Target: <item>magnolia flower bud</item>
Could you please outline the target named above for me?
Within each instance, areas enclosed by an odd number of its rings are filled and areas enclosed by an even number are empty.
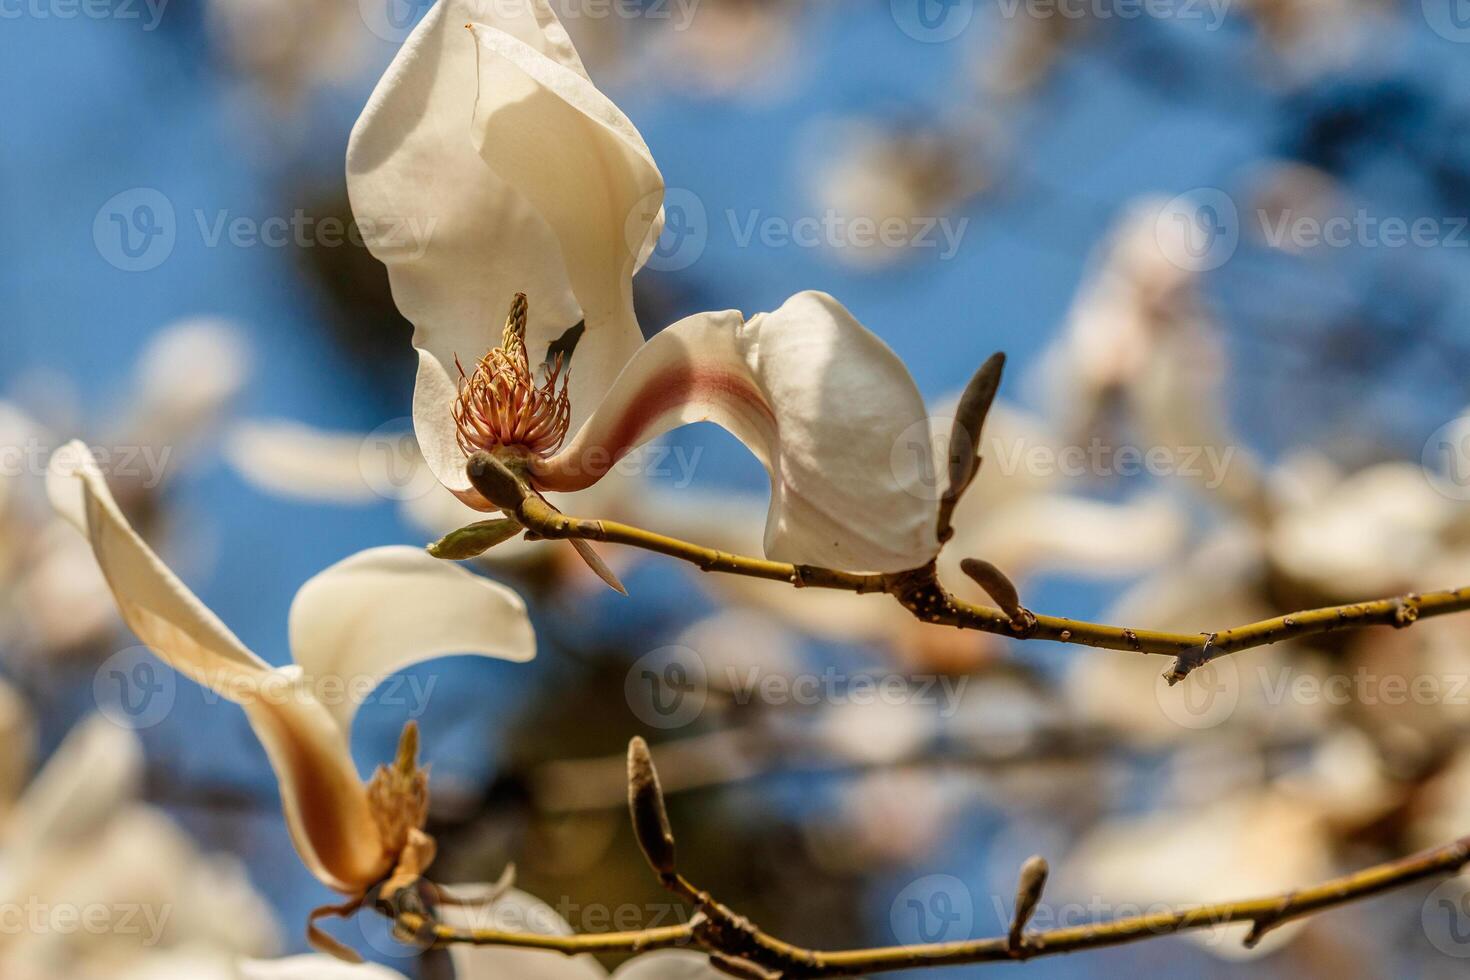
[[[430,556],[445,560],[463,560],[473,558],[513,537],[523,529],[518,521],[508,518],[500,518],[473,523],[450,532],[437,541],[427,545]]]
[[[662,791],[646,742],[640,737],[634,737],[629,743],[628,757],[629,805],[636,838],[649,863],[660,876],[675,874],[675,842],[668,819]]]
[[[1049,865],[1043,857],[1038,855],[1030,857],[1023,865],[1019,874],[1015,908],[1008,938],[1008,944],[1011,949],[1020,949],[1024,929],[1034,913],[1042,895],[1049,873]]]

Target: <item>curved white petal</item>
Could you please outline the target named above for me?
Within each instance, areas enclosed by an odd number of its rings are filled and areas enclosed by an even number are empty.
[[[303,500],[348,503],[372,503],[380,499],[363,470],[363,434],[320,430],[294,421],[276,419],[246,421],[235,424],[225,435],[222,447],[226,459],[239,474],[256,487],[274,494]]]
[[[1168,496],[1152,495],[1119,504],[1060,494],[1041,493],[1006,501],[960,531],[947,548],[942,562],[952,559],[956,564],[948,579],[959,582],[958,561],[972,556],[987,559],[1015,577],[1048,570],[1105,577],[1139,574],[1153,568],[1176,552],[1185,540],[1189,526],[1180,508]]]
[[[25,855],[50,846],[67,846],[94,836],[125,802],[134,798],[141,782],[144,762],[142,747],[135,733],[115,725],[98,714],[82,722],[70,732],[22,794],[5,826],[5,844],[12,854]]]
[[[486,23],[519,39],[568,72],[580,73],[580,65],[564,31],[543,0],[440,0],[410,35],[371,96],[352,133],[347,154],[347,180],[354,216],[372,253],[388,267],[396,304],[415,327],[413,345],[433,355],[444,371],[453,371],[456,353],[468,366],[497,342],[514,294],[522,291],[530,296],[528,346],[534,356],[582,316],[567,279],[555,234],[522,193],[497,176],[479,155],[471,132],[477,98],[477,45],[465,25]],[[432,434],[423,427],[427,418],[452,426],[447,410],[438,415],[416,413],[416,429],[432,466]]]
[[[439,482],[468,505],[480,510],[492,509],[471,486],[466,471],[467,457],[457,442],[457,427],[452,414],[458,388],[444,362],[431,350],[419,348],[419,361],[412,404],[415,434],[424,460]]]
[[[628,118],[582,74],[558,63],[524,41],[491,24],[472,24],[479,55],[479,99],[475,106],[474,138],[482,159],[505,181],[526,196],[555,233],[572,288],[585,314],[587,329],[576,350],[568,382],[574,426],[586,417],[643,340],[632,305],[632,278],[661,208],[663,180],[644,141]],[[542,350],[528,333],[528,345],[534,356]],[[533,313],[539,298],[527,290]]]
[[[358,706],[389,674],[413,664],[452,654],[465,653],[522,662],[535,656],[535,637],[522,600],[508,588],[452,563],[431,558],[423,549],[391,545],[360,552],[324,570],[304,584],[293,601],[289,624],[292,653],[308,684],[330,687],[340,696],[322,699],[345,733]]]
[[[385,854],[364,786],[352,760],[347,739],[333,712],[318,701],[296,666],[277,670],[260,688],[260,695],[244,702],[247,717],[265,749],[277,777],[288,830],[302,863],[324,884],[348,895],[357,894],[382,879],[391,868],[391,857]]]
[[[175,323],[156,334],[141,354],[136,367],[131,410],[120,437],[162,450],[196,441],[243,386],[249,371],[249,349],[239,329],[227,321],[200,317]]]
[[[568,957],[560,953],[503,947],[450,946],[450,955],[458,978],[477,980],[503,977],[518,980],[606,980],[607,972],[590,956]],[[526,893],[511,888],[492,906],[444,906],[439,911],[440,917],[449,925],[461,928],[483,928],[557,936],[571,935],[573,930],[549,905]],[[458,885],[451,889],[459,897],[471,899],[487,894],[489,885]]]
[[[223,623],[188,590],[131,527],[116,504],[101,473],[85,445],[74,441],[54,452],[48,467],[47,492],[56,511],[81,531],[90,544],[126,623],[150,649],[181,673],[227,697],[238,697],[244,685],[270,671],[268,665],[245,647]]]
[[[689,950],[660,950],[638,956],[622,965],[612,976],[612,980],[721,980],[725,975],[711,966],[707,955]]]
[[[905,368],[888,347],[826,293],[806,292],[794,296],[778,310],[744,322],[737,311],[701,314],[673,325],[648,342],[622,373],[602,405],[562,451],[533,470],[538,483],[551,490],[576,490],[592,484],[629,450],[676,425],[713,420],[739,438],[768,467],[773,489],[765,536],[766,554],[775,559],[855,570],[895,572],[923,565],[937,553],[934,501],[937,497],[924,404]]]
[[[403,975],[378,964],[348,964],[326,955],[306,955],[273,960],[260,960],[242,961],[237,966],[238,980],[404,980]]]
[[[332,712],[317,702],[293,669],[275,671],[249,650],[187,589],[126,522],[86,448],[74,441],[53,454],[47,477],[48,492],[58,512],[86,534],[126,622],[155,653],[185,676],[244,706],[277,775],[288,825],[304,864],[326,884],[350,894],[377,881],[388,869],[364,788],[352,762],[345,737]]]

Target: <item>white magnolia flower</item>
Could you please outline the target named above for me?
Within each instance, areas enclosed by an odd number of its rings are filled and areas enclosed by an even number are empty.
[[[662,177],[632,122],[590,82],[562,27],[543,0],[519,3],[440,0],[406,42],[355,126],[348,153],[348,182],[356,218],[372,230],[370,247],[388,267],[398,305],[413,322],[420,361],[414,403],[415,426],[424,457],[439,480],[478,510],[495,509],[472,488],[464,470],[468,454],[487,449],[519,463],[538,490],[577,491],[595,484],[627,452],[673,426],[708,419],[738,436],[769,469],[773,492],[764,541],[772,558],[857,570],[897,571],[923,565],[938,551],[933,498],[906,441],[929,441],[923,403],[901,361],[829,295],[800,293],[776,311],[746,319],[737,310],[700,314],[670,326],[645,344],[632,307],[632,276],[648,257],[661,230]],[[517,293],[530,300],[517,303],[503,333],[498,325]],[[433,231],[410,243],[399,233],[410,226]],[[570,355],[576,324],[586,327]]]
[[[690,950],[660,950],[633,957],[610,974],[590,955],[570,957],[560,953],[498,946],[484,947],[457,945],[449,947],[456,980],[686,980],[718,980],[726,975],[711,967],[705,954]],[[488,905],[469,907],[444,907],[438,911],[445,923],[461,928],[487,928],[544,935],[572,935],[573,929],[548,904],[512,888]],[[347,966],[322,957],[301,957],[241,964],[241,980],[401,980],[399,974],[379,966]],[[491,897],[490,885],[456,886],[455,893],[462,898]]]
[[[0,826],[0,902],[24,916],[45,915],[48,909],[77,908],[106,926],[84,930],[29,928],[0,935],[0,973],[16,980],[100,980],[121,977],[164,977],[174,957],[185,956],[198,967],[193,977],[227,977],[234,957],[268,955],[278,947],[277,928],[267,903],[250,886],[243,867],[231,857],[202,854],[193,840],[161,812],[136,800],[144,761],[136,735],[97,716],[75,727],[22,792],[6,795]],[[6,739],[15,738],[23,748],[29,735],[6,726]]]
[[[351,556],[308,581],[297,594],[289,616],[293,664],[274,668],[248,649],[178,580],[126,522],[86,447],[74,442],[55,453],[47,484],[55,509],[86,536],[125,620],[144,643],[179,672],[243,706],[276,771],[288,826],[301,859],[320,881],[347,896],[360,896],[394,872],[415,876],[432,860],[433,842],[421,832],[426,810],[426,779],[407,752],[364,784],[353,763],[347,737],[358,706],[384,677],[409,665],[453,653],[469,653],[524,662],[534,656],[534,637],[521,600],[503,587],[407,546],[376,548]]]
[[[116,626],[111,600],[87,548],[47,507],[42,490],[45,458],[60,444],[55,429],[75,426],[79,409],[62,399],[35,412],[0,400],[0,456],[8,463],[0,471],[0,634],[12,648],[55,656],[88,650]],[[89,439],[106,457],[103,463],[130,512],[147,515],[151,531],[168,524],[164,492],[195,450],[199,449],[245,381],[249,353],[234,327],[211,319],[191,319],[172,324],[151,337],[137,360],[126,399],[106,423],[89,426]],[[53,398],[57,385],[46,387]]]
[[[1145,198],[1130,204],[1098,251],[1070,309],[1065,328],[1040,364],[1039,379],[1050,394],[1051,408],[1069,438],[1081,441],[1120,409],[1126,410],[1131,432],[1150,451],[1167,451],[1178,465],[1172,476],[1189,478],[1242,507],[1255,503],[1261,492],[1257,463],[1230,428],[1222,391],[1227,372],[1226,356],[1216,324],[1200,291],[1201,275],[1187,230],[1161,199]]]

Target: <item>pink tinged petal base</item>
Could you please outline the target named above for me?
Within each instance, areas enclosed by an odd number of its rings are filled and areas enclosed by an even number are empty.
[[[631,450],[673,427],[699,421],[714,421],[740,439],[766,466],[773,485],[765,536],[766,555],[774,559],[861,571],[895,572],[921,566],[937,555],[934,482],[923,464],[928,460],[927,422],[923,401],[898,357],[829,295],[810,292],[796,295],[777,311],[744,321],[736,311],[697,315],[673,325],[648,342],[623,371],[604,401],[561,453],[532,465],[533,478],[544,490],[573,491],[590,486]],[[906,442],[922,442],[917,453]]]

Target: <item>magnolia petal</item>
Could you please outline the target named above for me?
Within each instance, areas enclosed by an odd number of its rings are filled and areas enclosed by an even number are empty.
[[[1188,532],[1188,521],[1179,507],[1166,495],[1150,495],[1118,504],[1059,494],[1037,494],[1001,503],[950,543],[941,562],[943,566],[967,557],[985,558],[1015,577],[1042,572],[1076,573],[1101,577],[1134,575],[1151,570],[1182,547]],[[948,567],[950,581],[962,581]]]
[[[288,826],[303,862],[325,884],[351,894],[373,883],[388,869],[364,788],[352,762],[345,737],[333,714],[315,700],[295,669],[275,670],[251,652],[181,583],[126,522],[85,446],[72,442],[53,455],[47,478],[48,492],[57,511],[87,535],[125,621],[155,653],[186,676],[243,705],[277,775]]]
[[[141,783],[144,761],[142,747],[135,732],[121,728],[99,715],[83,721],[68,734],[18,800],[6,823],[5,838],[9,854],[29,856],[47,847],[70,846],[93,838],[124,804],[134,798]]]
[[[525,197],[493,172],[477,152],[471,133],[477,98],[477,46],[464,26],[471,22],[490,25],[515,37],[567,72],[582,72],[565,32],[542,0],[440,0],[411,33],[371,96],[352,132],[347,155],[347,182],[354,215],[373,254],[387,266],[396,303],[415,327],[414,346],[433,355],[444,372],[452,371],[456,354],[468,365],[497,343],[506,313],[517,291],[530,295],[528,347],[535,354],[582,317],[566,276],[555,235]],[[433,465],[421,417],[416,411],[419,436]]]
[[[937,481],[929,463],[929,434],[923,402],[906,369],[888,347],[826,293],[808,292],[791,297],[778,311],[743,322],[738,311],[700,314],[672,325],[647,343],[625,370],[594,415],[561,452],[532,469],[538,485],[552,490],[573,491],[592,484],[628,451],[672,427],[696,421],[714,421],[739,438],[767,467],[773,487],[764,546],[770,558],[854,570],[894,572],[922,566],[939,551],[934,527]]]
[[[388,675],[413,664],[452,654],[466,653],[521,662],[535,656],[535,636],[522,600],[508,588],[452,563],[435,559],[418,547],[390,546],[363,551],[331,566],[303,584],[290,610],[289,630],[294,659],[303,670],[308,684],[331,682],[341,696],[328,699],[328,709],[345,733],[361,701]]]
[[[507,947],[454,945],[449,948],[456,975],[463,978],[514,978],[518,980],[607,980],[607,972],[589,955],[569,957],[560,953]],[[533,896],[511,888],[491,906],[445,905],[438,910],[439,917],[447,924],[459,928],[476,928],[559,936],[572,935],[573,929],[551,907]],[[494,885],[456,885],[453,890],[457,897],[468,900],[489,895]]]
[[[660,950],[641,955],[623,964],[612,976],[612,980],[718,980],[727,976],[712,966],[707,955],[689,950]]]
[[[86,536],[126,623],[150,649],[181,673],[224,696],[238,700],[242,691],[271,668],[243,645],[218,617],[193,595],[131,527],[116,504],[94,459],[82,443],[74,441],[54,452],[48,467],[47,492],[56,511]]]
[[[136,364],[130,414],[117,437],[162,453],[196,441],[215,422],[223,408],[242,389],[249,372],[249,349],[239,328],[227,321],[209,318],[183,320],[164,329],[151,339]]]
[[[404,980],[403,975],[376,964],[348,964],[326,955],[307,955],[274,960],[253,960],[240,962],[237,967],[240,980]]]
[[[355,504],[373,503],[381,499],[363,469],[364,434],[322,431],[289,419],[244,421],[236,424],[225,434],[222,447],[225,457],[238,474],[254,486],[274,494],[303,500]]]
[[[320,703],[296,666],[276,670],[269,681],[261,686],[261,695],[244,703],[249,722],[265,749],[278,779],[283,809],[292,841],[304,865],[324,884],[346,895],[357,895],[380,880],[391,869],[392,857],[384,853],[365,787],[352,761],[347,738],[332,710]]]
[[[415,434],[422,455],[428,467],[440,483],[466,505],[480,511],[495,510],[471,485],[466,472],[468,458],[459,445],[453,408],[459,389],[444,365],[433,352],[421,348],[412,405]]]
[[[643,341],[633,308],[632,279],[660,213],[664,181],[644,141],[628,118],[586,78],[491,23],[471,25],[479,54],[479,98],[475,105],[474,140],[481,156],[499,177],[525,195],[555,233],[571,285],[588,325],[576,349],[568,381],[574,425],[581,423]],[[544,350],[528,332],[528,346],[535,356]],[[536,293],[526,290],[533,313],[539,301]]]

